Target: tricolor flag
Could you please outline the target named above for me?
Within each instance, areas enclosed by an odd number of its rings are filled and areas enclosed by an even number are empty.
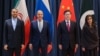
[[[94,15],[93,4],[93,0],[82,0],[81,13],[81,14],[80,18],[81,16],[80,21],[80,27],[82,30],[85,23],[85,17],[89,14],[90,15]]]
[[[64,20],[64,11],[66,10],[70,10],[72,14],[71,20],[74,21],[76,21],[75,12],[74,11],[74,7],[73,0],[61,0],[59,11],[58,19],[57,24],[57,25]]]
[[[22,20],[24,21],[25,31],[25,49],[27,45],[29,41],[30,28],[30,19],[29,18],[27,9],[25,0],[17,0],[16,2],[16,6],[15,7],[18,11],[19,12],[18,17]],[[22,50],[21,52],[21,55],[23,55],[23,54],[25,50],[26,49]]]
[[[54,29],[54,20],[50,9],[49,0],[36,0],[36,1],[35,14],[38,10],[42,10],[44,14],[44,15],[43,19],[47,21],[48,21],[48,22],[50,26],[50,32],[51,36],[50,40],[52,41],[52,38],[54,38],[54,31],[53,33]],[[48,50],[48,52],[50,52],[52,48],[53,47],[49,47]]]

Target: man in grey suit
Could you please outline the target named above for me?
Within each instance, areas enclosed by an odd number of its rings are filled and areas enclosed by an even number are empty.
[[[11,19],[9,19],[5,20],[4,27],[4,31],[3,35],[4,41],[3,42],[4,46],[4,50],[8,51],[8,56],[13,56],[13,52],[14,54],[14,51],[16,56],[21,56],[21,47],[23,50],[24,46],[24,22],[23,21],[18,19],[17,17],[18,13],[18,10],[16,9],[12,9],[11,12]]]

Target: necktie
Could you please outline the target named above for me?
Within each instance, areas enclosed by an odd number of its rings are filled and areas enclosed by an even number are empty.
[[[67,23],[67,28],[69,32],[70,30],[70,25],[68,21]]]

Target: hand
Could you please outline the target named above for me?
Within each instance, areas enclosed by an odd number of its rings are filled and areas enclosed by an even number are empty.
[[[33,48],[32,44],[29,44],[29,49],[32,50]]]
[[[25,45],[23,43],[21,46],[21,49],[24,49],[25,47]]]
[[[4,45],[4,50],[8,50],[8,45],[6,45],[8,44]]]
[[[52,49],[52,44],[49,44],[47,48],[48,48],[47,53],[51,53],[50,52]]]
[[[82,51],[85,52],[87,50],[83,47],[82,46]]]
[[[59,44],[59,49],[62,50],[62,46],[63,45]]]
[[[78,43],[77,45],[76,43],[74,52],[76,53],[78,48]]]

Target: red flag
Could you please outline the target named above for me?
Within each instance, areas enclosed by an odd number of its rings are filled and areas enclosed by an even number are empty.
[[[24,21],[25,33],[25,44],[24,49],[21,49],[21,56],[23,55],[27,46],[29,41],[30,29],[30,19],[29,18],[27,9],[25,0],[18,0],[16,4],[16,7],[14,7],[18,10],[19,16],[18,14],[19,19],[23,20]]]
[[[70,10],[72,14],[71,16],[71,20],[74,21],[76,21],[75,12],[74,11],[74,7],[73,0],[61,0],[61,4],[60,5],[58,18],[57,25],[64,20],[64,11],[66,10]],[[76,47],[74,51],[75,53],[76,51]]]
[[[72,0],[61,0],[61,4],[60,5],[58,18],[57,25],[64,20],[64,11],[66,10],[70,10],[72,14],[71,19],[72,21],[76,21],[75,16],[74,9],[74,5]]]

